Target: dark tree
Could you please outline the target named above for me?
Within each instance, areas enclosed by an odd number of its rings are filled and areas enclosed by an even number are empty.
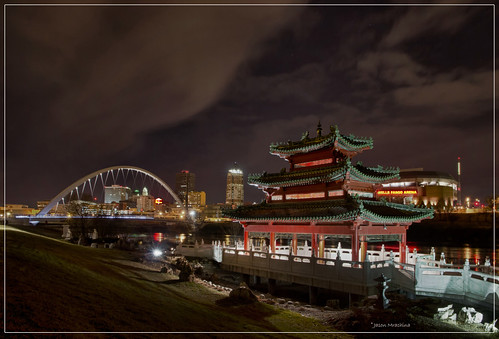
[[[70,215],[67,220],[71,232],[74,237],[78,238],[78,244],[83,245],[88,245],[88,235],[90,227],[90,220],[87,218],[88,214],[86,206],[82,203],[77,201],[70,201],[66,206],[66,210]]]

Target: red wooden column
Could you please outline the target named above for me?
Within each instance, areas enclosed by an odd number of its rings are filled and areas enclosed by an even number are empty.
[[[367,251],[367,247],[366,236],[360,236],[360,249],[361,253],[360,257],[360,261],[365,261],[366,259]]]
[[[325,243],[324,236],[323,234],[319,234],[319,251],[318,257],[320,258],[324,258],[324,251]]]
[[[297,255],[297,234],[293,234],[292,243],[292,253],[293,255]]]
[[[316,249],[316,235],[317,234],[313,233],[311,235],[311,256],[315,257],[317,256]]]
[[[244,250],[248,250],[249,248],[249,240],[248,233],[249,233],[246,229],[245,227],[244,230]]]
[[[352,261],[359,261],[359,244],[358,227],[355,223],[353,226],[354,228],[352,234],[351,244],[352,252]]]
[[[400,262],[402,263],[406,263],[406,233],[404,230],[404,233],[401,233],[401,241],[399,241],[399,254]]]
[[[270,249],[271,253],[275,253],[275,245],[276,247],[275,240],[275,234],[274,232],[270,232]]]

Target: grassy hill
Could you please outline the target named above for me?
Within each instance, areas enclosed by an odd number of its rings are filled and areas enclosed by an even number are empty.
[[[229,306],[216,302],[225,296],[195,283],[179,282],[176,277],[155,271],[132,260],[132,254],[124,251],[83,247],[13,228],[7,226],[5,244],[2,238],[2,245],[6,250],[5,262],[6,327],[6,332],[38,332],[42,331],[57,332],[233,332],[293,332],[330,331],[331,329],[312,319],[264,304]],[[291,336],[303,337],[302,333]]]

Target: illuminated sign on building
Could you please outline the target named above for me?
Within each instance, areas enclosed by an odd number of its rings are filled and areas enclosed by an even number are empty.
[[[309,193],[291,194],[287,194],[286,197],[287,200],[302,199],[322,198],[326,197],[324,192],[315,192],[313,193]]]
[[[298,168],[305,167],[315,166],[332,163],[333,158],[327,158],[329,159],[324,159],[307,162],[298,163],[294,165],[294,166]]]
[[[163,203],[163,199],[161,198],[157,198],[156,197],[155,202],[157,205],[161,205]]]
[[[382,196],[393,195],[397,196],[406,195],[416,195],[418,194],[417,190],[413,189],[408,189],[410,190],[378,190],[376,193],[377,195]]]

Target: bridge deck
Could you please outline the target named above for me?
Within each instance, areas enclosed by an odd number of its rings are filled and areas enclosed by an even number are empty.
[[[494,275],[495,269],[489,266],[465,265],[460,267],[449,265],[433,260],[427,255],[422,255],[414,259],[414,264],[402,263],[397,262],[392,259],[369,262],[354,262],[354,261],[312,257],[244,250],[235,248],[226,248],[214,245],[214,256],[221,262],[223,268],[235,272],[333,290],[343,292],[367,296],[377,294],[377,283],[374,279],[383,274],[391,280],[388,284],[391,289],[399,290],[411,296],[429,296],[438,297],[464,303],[483,306],[490,308],[493,304],[499,310],[499,279]]]

